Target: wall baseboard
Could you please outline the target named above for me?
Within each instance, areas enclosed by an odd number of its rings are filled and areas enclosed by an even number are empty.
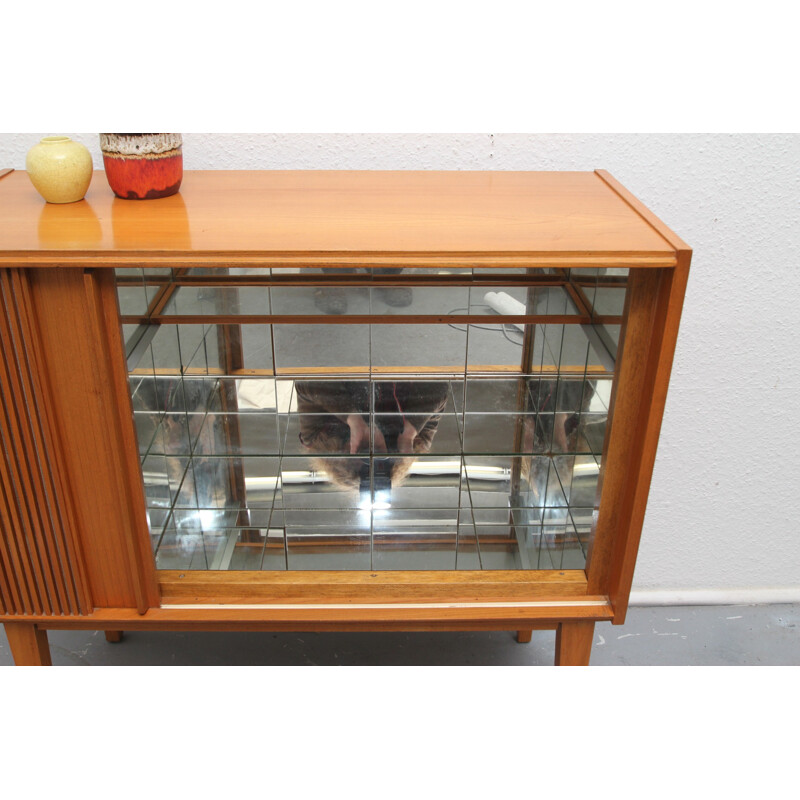
[[[776,587],[772,588],[712,590],[632,590],[630,597],[630,606],[715,605],[747,605],[793,603],[800,603],[800,587]]]

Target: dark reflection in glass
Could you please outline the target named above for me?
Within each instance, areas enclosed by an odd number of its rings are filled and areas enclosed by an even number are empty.
[[[523,452],[537,453],[551,451],[564,453],[587,452],[587,446],[580,438],[582,416],[588,415],[595,392],[595,382],[582,376],[574,378],[546,379],[530,381],[528,398],[533,414],[525,417]]]
[[[588,309],[617,312],[624,294],[624,276],[576,272],[566,285],[489,281],[452,283],[431,271],[429,284],[412,286],[399,268],[380,268],[322,271],[321,285],[308,282],[292,267],[271,285],[181,285],[160,315],[176,309],[186,314],[268,313],[282,319],[236,325],[227,320],[188,319],[150,328],[140,321],[127,327],[130,388],[152,540],[158,568],[261,570],[332,569],[583,569],[593,523],[619,330],[611,316],[590,327]],[[117,271],[120,306],[134,318],[157,306],[157,293],[170,277],[136,268]],[[530,313],[552,318],[528,324],[498,324],[487,296],[503,292]],[[334,314],[363,315],[355,322],[332,319]]]
[[[438,381],[422,382],[300,381],[295,384],[300,425],[299,440],[307,452],[319,455],[316,466],[340,487],[359,490],[363,497],[375,497],[401,484],[417,456],[429,452],[448,399],[448,383]],[[325,458],[331,454],[349,454],[352,458]]]

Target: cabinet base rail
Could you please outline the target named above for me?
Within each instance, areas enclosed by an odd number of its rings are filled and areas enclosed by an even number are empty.
[[[123,631],[143,630],[216,632],[221,631],[257,632],[412,632],[451,631],[516,631],[518,643],[530,642],[532,630],[556,630],[555,665],[588,665],[595,622],[613,620],[613,610],[609,603],[598,600],[584,600],[584,604],[554,605],[514,605],[490,604],[450,606],[435,604],[399,606],[364,605],[348,609],[341,606],[305,608],[299,607],[240,608],[212,607],[164,607],[151,609],[142,616],[133,609],[100,609],[87,616],[2,618],[15,663],[20,666],[51,665],[46,630],[104,630],[108,642],[119,642]]]

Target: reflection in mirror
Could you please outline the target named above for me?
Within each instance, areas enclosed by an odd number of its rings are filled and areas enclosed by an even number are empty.
[[[179,270],[163,276],[132,269],[118,275],[119,297],[132,316],[145,317],[164,281],[178,282],[156,324],[125,324],[130,390],[153,547],[159,569],[260,570],[499,570],[584,568],[591,534],[612,391],[619,313],[625,278],[599,271],[546,272],[545,283],[488,282],[474,283],[472,270],[419,272],[413,284],[397,271],[317,271],[326,281],[318,287],[296,268],[272,269],[280,280],[274,285],[180,285]],[[492,319],[500,313],[486,297],[503,292],[529,313],[551,318],[527,324],[500,324]],[[616,324],[590,325],[585,296]],[[364,315],[357,323],[330,320],[343,313]],[[235,325],[234,312],[264,317]],[[201,319],[168,320],[172,311]],[[345,311],[329,305],[336,296],[345,300]]]

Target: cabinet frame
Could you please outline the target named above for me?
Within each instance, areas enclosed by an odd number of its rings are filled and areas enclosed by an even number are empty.
[[[588,663],[595,621],[625,621],[692,251],[609,174],[599,169],[595,175],[643,227],[657,234],[665,245],[659,250],[561,252],[381,253],[360,251],[316,253],[154,250],[54,248],[0,249],[0,387],[5,410],[0,416],[0,431],[7,445],[0,463],[2,541],[0,545],[0,613],[17,663],[47,663],[46,629],[103,629],[111,641],[123,630],[374,631],[515,630],[524,642],[532,629],[556,629],[556,664]],[[149,538],[113,266],[260,266],[289,263],[308,265],[410,264],[502,267],[567,266],[628,266],[630,273],[601,479],[601,497],[586,570],[486,571],[186,572],[156,570]],[[25,192],[19,174],[0,179],[0,205]],[[403,192],[403,180],[387,172],[385,182]],[[71,240],[67,225],[57,226],[65,243]],[[16,180],[10,198],[3,194],[12,178]],[[161,294],[154,302],[162,309],[168,298]],[[403,274],[397,284],[414,280]]]

